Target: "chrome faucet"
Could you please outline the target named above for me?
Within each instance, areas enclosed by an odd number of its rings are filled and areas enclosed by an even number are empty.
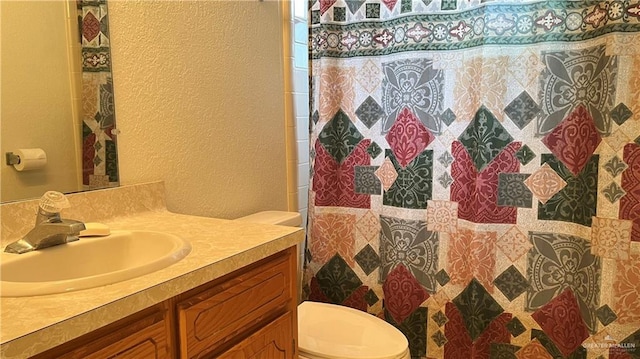
[[[56,195],[52,195],[51,191],[46,193],[41,200],[36,219],[35,227],[22,238],[7,245],[4,251],[10,253],[15,253],[20,254],[78,240],[80,231],[85,229],[84,223],[74,220],[60,218],[59,210],[69,206],[67,199],[60,192],[52,192]]]

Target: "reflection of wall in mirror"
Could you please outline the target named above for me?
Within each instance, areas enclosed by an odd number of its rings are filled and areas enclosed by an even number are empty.
[[[1,29],[1,138],[0,142],[2,159],[0,201],[9,201],[37,197],[49,189],[67,193],[81,189],[81,117],[81,60],[75,1],[55,1],[0,1]],[[38,146],[46,151],[48,162],[45,168],[27,172],[18,172],[4,163],[5,152]]]

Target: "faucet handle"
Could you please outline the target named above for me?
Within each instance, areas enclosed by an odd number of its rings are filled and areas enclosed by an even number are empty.
[[[47,191],[41,198],[39,204],[40,209],[46,212],[51,213],[59,213],[62,209],[70,207],[70,203],[64,194],[56,191]]]

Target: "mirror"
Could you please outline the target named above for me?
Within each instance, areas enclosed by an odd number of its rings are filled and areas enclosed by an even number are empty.
[[[118,185],[118,175],[115,121],[106,0],[95,1],[71,0],[28,1],[22,0],[4,0],[0,2],[1,66],[1,82],[0,147],[2,155],[0,201],[5,202],[39,197],[49,189],[67,193]],[[46,153],[47,163],[43,168],[19,171],[7,163],[6,153],[39,147]]]

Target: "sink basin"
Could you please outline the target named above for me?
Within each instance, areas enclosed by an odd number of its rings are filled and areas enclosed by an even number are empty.
[[[2,253],[0,267],[0,292],[3,297],[15,297],[51,294],[91,288],[127,280],[165,268],[185,257],[191,250],[190,244],[179,237],[168,233],[149,231],[114,231],[107,237],[84,237],[77,241],[23,254]]]

